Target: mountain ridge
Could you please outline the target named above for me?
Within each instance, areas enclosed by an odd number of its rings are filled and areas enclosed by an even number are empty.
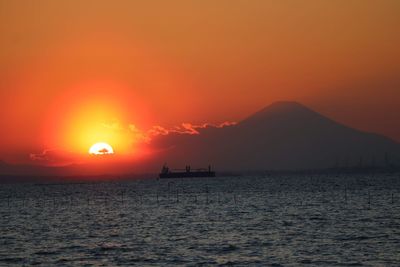
[[[296,102],[288,101],[279,101],[267,106],[236,124],[222,129],[202,130],[200,135],[194,137],[168,136],[164,138],[170,147],[175,145],[175,152],[169,150],[164,159],[174,158],[173,162],[179,165],[179,157],[173,154],[186,155],[185,162],[200,162],[207,165],[207,160],[228,170],[233,169],[303,169],[326,168],[332,167],[337,158],[353,162],[357,161],[362,158],[383,158],[386,153],[398,158],[400,154],[400,144],[384,136],[358,130],[337,122]],[[194,156],[190,151],[197,151]],[[183,141],[180,145],[179,139]]]
[[[192,134],[172,133],[155,137],[151,142],[151,146],[157,151],[151,159],[126,165],[121,164],[117,173],[135,173],[156,172],[166,161],[169,165],[178,167],[187,165],[206,166],[212,164],[217,170],[226,171],[257,170],[298,170],[331,168],[337,165],[341,166],[376,165],[384,166],[388,164],[387,159],[399,165],[400,159],[400,144],[382,135],[360,131],[335,121],[297,102],[291,101],[279,101],[267,106],[236,124],[222,128],[214,127],[198,128],[199,134]],[[92,174],[87,166],[75,165],[56,168],[52,167],[25,165],[9,165],[0,163],[0,174],[27,174],[31,173],[49,175],[69,175]],[[99,168],[102,172],[111,173],[105,168]]]

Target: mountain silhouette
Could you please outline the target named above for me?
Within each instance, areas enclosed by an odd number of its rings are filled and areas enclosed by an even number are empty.
[[[222,128],[207,128],[201,130],[199,135],[181,135],[177,134],[165,136],[156,141],[160,147],[167,148],[161,156],[162,160],[172,165],[184,165],[191,163],[206,166],[211,163],[219,169],[228,170],[274,170],[317,169],[361,165],[381,165],[386,164],[387,158],[396,161],[400,158],[400,145],[394,141],[380,135],[359,131],[336,122],[296,102],[276,102],[240,122],[233,126]]]
[[[98,165],[74,165],[58,167],[53,167],[26,165],[11,165],[0,161],[0,175],[12,175],[7,180],[18,181],[13,175],[30,177],[34,175],[39,176],[62,176],[85,175],[144,173],[157,173],[165,162],[172,168],[180,168],[187,165],[191,165],[193,169],[212,165],[217,171],[249,171],[322,169],[335,167],[376,166],[400,165],[400,144],[381,135],[359,131],[334,121],[296,102],[277,102],[268,106],[234,125],[221,128],[217,127],[196,128],[199,134],[170,133],[166,135],[160,135],[152,140],[150,145],[156,153],[147,159],[135,162],[123,162],[110,167],[104,164]]]

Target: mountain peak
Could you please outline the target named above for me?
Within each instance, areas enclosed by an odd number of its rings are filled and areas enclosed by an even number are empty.
[[[281,106],[279,107],[303,107],[305,106],[296,101],[276,101],[265,107],[268,108]]]
[[[276,101],[259,111],[261,112],[265,112],[280,111],[278,112],[289,111],[306,110],[310,111],[310,109],[298,102],[294,101]]]
[[[241,122],[244,123],[254,121],[264,120],[267,118],[273,117],[275,118],[283,116],[297,116],[301,114],[306,115],[312,115],[321,116],[318,113],[310,109],[298,102],[294,101],[278,101],[271,104],[260,110]]]

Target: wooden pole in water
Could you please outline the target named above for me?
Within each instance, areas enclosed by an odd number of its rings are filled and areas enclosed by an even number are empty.
[[[205,189],[206,199],[206,204],[210,203],[209,202],[209,198],[208,194],[209,192],[208,185],[205,185]]]
[[[368,190],[368,203],[370,207],[371,201],[371,197],[370,190]]]
[[[209,202],[209,193],[208,186],[206,186],[206,201],[207,205]]]
[[[391,196],[391,204],[394,204],[394,194],[392,191]]]
[[[179,189],[177,189],[176,192],[176,203],[179,203]]]
[[[171,184],[173,184],[173,182],[169,181],[171,182],[168,182],[167,186],[168,184],[168,202],[169,202],[171,191]]]
[[[345,201],[347,205],[347,187],[345,187]]]

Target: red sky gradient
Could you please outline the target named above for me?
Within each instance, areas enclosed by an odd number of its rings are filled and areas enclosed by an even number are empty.
[[[118,154],[128,157],[140,157],[151,153],[139,146],[152,135],[166,129],[186,129],[183,122],[199,125],[206,123],[220,124],[226,121],[238,121],[270,103],[279,100],[291,100],[298,101],[338,121],[362,130],[381,133],[400,142],[400,49],[400,1],[318,1],[139,1],[55,1],[51,0],[25,1],[0,0],[0,98],[2,102],[0,120],[2,126],[0,142],[1,149],[0,160],[16,163],[30,163],[45,153],[55,153],[67,163],[87,156],[87,151],[94,142],[108,141]]]

